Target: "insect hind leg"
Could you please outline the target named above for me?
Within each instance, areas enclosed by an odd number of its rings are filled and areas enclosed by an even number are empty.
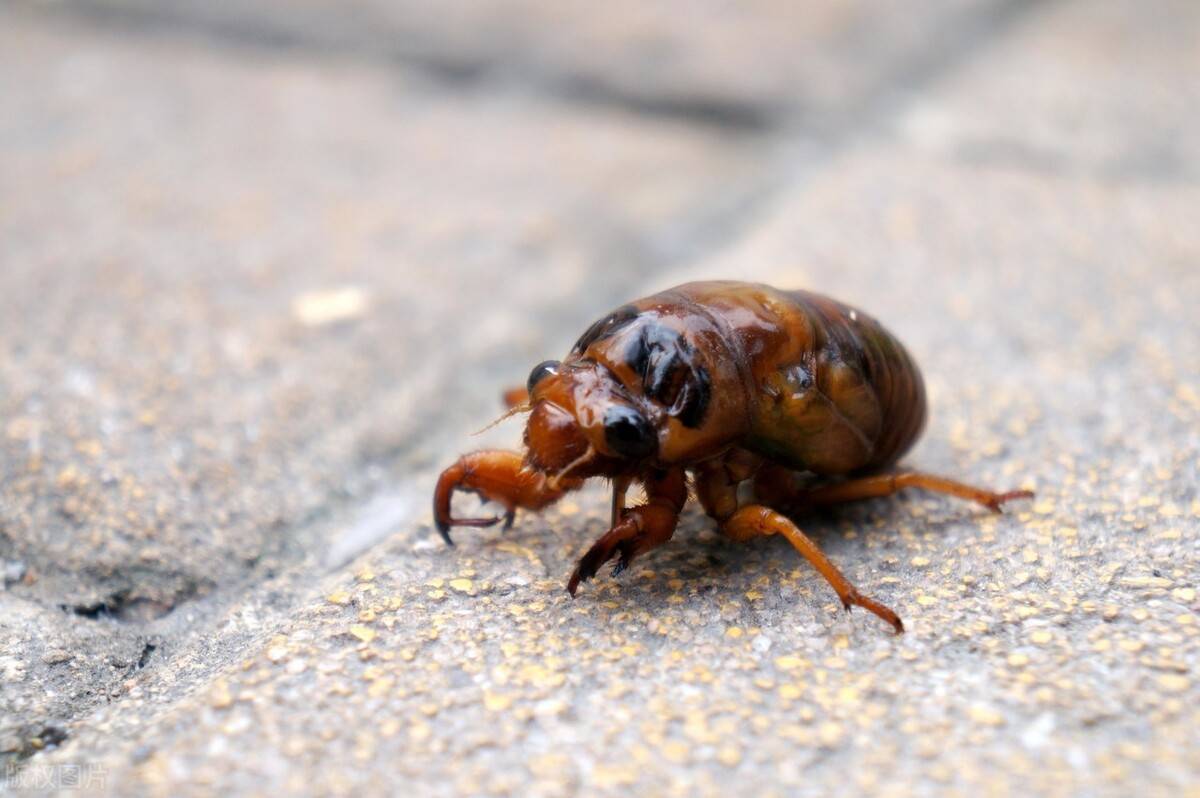
[[[847,610],[852,606],[862,607],[890,624],[897,634],[903,633],[904,627],[900,617],[889,607],[861,593],[840,571],[816,544],[792,521],[782,514],[763,505],[751,504],[740,508],[722,523],[721,531],[731,539],[742,541],[779,534],[783,535],[801,556],[805,558],[832,587]]]
[[[903,623],[897,614],[887,606],[861,593],[840,571],[816,544],[780,510],[773,509],[761,495],[757,497],[760,503],[751,503],[738,506],[738,485],[751,476],[767,474],[772,466],[748,461],[744,457],[739,465],[738,455],[726,462],[710,463],[696,470],[696,493],[707,513],[720,524],[721,533],[736,541],[743,542],[759,537],[784,536],[797,552],[809,562],[836,592],[844,607],[860,606],[889,623],[898,634],[904,631]]]
[[[815,507],[826,506],[866,499],[892,496],[904,489],[913,488],[945,494],[980,504],[995,513],[1001,513],[1004,504],[1013,500],[1033,498],[1034,492],[1029,490],[1019,490],[996,492],[954,480],[918,471],[905,471],[854,478],[841,482],[812,486],[796,485],[794,473],[782,468],[762,469],[756,480],[755,489],[764,503],[792,512]]]

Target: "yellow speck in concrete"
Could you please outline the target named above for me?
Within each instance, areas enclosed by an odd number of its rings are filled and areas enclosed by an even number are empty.
[[[730,745],[719,748],[716,754],[716,758],[719,763],[730,768],[735,767],[741,762],[742,756],[742,752],[740,748]]]
[[[229,707],[233,702],[233,697],[228,685],[224,680],[218,680],[213,687],[210,696],[210,704],[213,708],[222,709]]]
[[[1004,725],[1005,721],[1004,717],[997,711],[989,707],[981,705],[974,705],[969,708],[968,713],[971,720],[975,723],[980,725],[996,727]]]
[[[661,751],[663,755],[667,760],[677,764],[685,763],[688,759],[689,751],[689,746],[680,741],[668,741],[663,744]]]
[[[373,681],[368,688],[368,695],[375,698],[385,696],[392,688],[395,682],[392,677],[383,677]]]
[[[1038,552],[1034,549],[1030,547],[1026,547],[1022,553],[1022,558],[1025,563],[1030,564],[1038,562],[1039,558]]]
[[[377,634],[375,630],[361,624],[357,624],[350,627],[350,634],[364,643],[369,643],[373,641]]]
[[[1170,673],[1160,675],[1157,680],[1159,685],[1166,691],[1175,693],[1187,690],[1190,684],[1189,679],[1184,675]]]
[[[474,585],[473,580],[466,578],[458,578],[450,580],[449,584],[451,588],[457,591],[465,593],[471,593],[474,589]]]
[[[785,684],[780,686],[778,691],[780,696],[786,699],[793,700],[799,698],[802,694],[802,690],[798,685],[792,684]]]
[[[512,699],[508,695],[490,692],[484,692],[484,707],[490,711],[499,712],[508,709],[512,703]]]
[[[1197,594],[1194,588],[1186,587],[1188,588],[1178,588],[1172,591],[1172,597],[1181,602],[1191,602],[1195,600]]]
[[[1009,655],[1007,659],[1008,665],[1015,668],[1019,668],[1023,667],[1029,663],[1029,658],[1027,655],[1018,652]]]
[[[788,656],[777,657],[774,664],[782,670],[791,670],[803,667],[808,663],[804,660],[794,656]]]
[[[1098,639],[1092,643],[1092,648],[1094,651],[1101,652],[1111,650],[1111,642],[1106,639]]]
[[[832,748],[840,744],[845,735],[844,729],[839,724],[832,722],[828,722],[821,725],[818,731],[818,737],[823,747]]]
[[[935,605],[938,600],[934,597],[923,593],[922,595],[918,596],[916,600],[918,604],[924,607]]]
[[[1137,576],[1133,577],[1124,577],[1119,581],[1122,586],[1134,588],[1166,588],[1171,586],[1171,581],[1162,577],[1148,576]]]
[[[929,566],[931,562],[928,558],[921,556],[911,558],[911,565],[915,567],[922,568]]]
[[[1034,630],[1030,635],[1030,640],[1037,645],[1044,645],[1050,643],[1053,638],[1052,634],[1048,631],[1043,629]]]
[[[330,324],[355,320],[366,314],[370,304],[370,298],[365,290],[357,286],[342,286],[298,295],[292,300],[291,309],[293,317],[306,327],[322,327]]]
[[[621,786],[627,786],[635,783],[639,775],[638,769],[632,765],[626,764],[619,764],[597,763],[590,773],[589,786],[600,789]]]
[[[728,637],[736,639],[736,638],[740,638],[743,636],[744,632],[740,627],[732,626],[726,629],[725,634]]]
[[[328,602],[338,605],[345,605],[349,603],[350,599],[350,594],[344,590],[340,590],[329,594],[326,598]]]

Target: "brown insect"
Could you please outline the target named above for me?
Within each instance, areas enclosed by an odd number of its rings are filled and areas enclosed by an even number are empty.
[[[517,508],[540,511],[592,477],[608,477],[614,485],[611,528],[582,557],[566,585],[571,595],[606,562],[615,557],[614,575],[626,569],[634,558],[670,540],[689,494],[689,473],[694,494],[725,535],[739,541],[781,533],[829,582],[846,608],[861,606],[903,631],[902,621],[892,609],[860,593],[790,518],[806,509],[922,488],[975,501],[998,513],[1006,501],[1033,496],[1026,490],[997,493],[921,472],[890,469],[919,437],[927,412],[921,373],[903,346],[874,319],[844,304],[816,294],[737,282],[700,282],[683,285],[624,306],[587,328],[564,361],[544,361],[533,368],[524,391],[509,392],[510,412],[529,412],[524,438],[525,453],[489,449],[465,455],[441,474],[434,495],[434,519],[448,545],[450,526],[490,526],[502,518],[454,518],[450,505],[455,490],[469,491],[504,506],[507,529]],[[646,502],[626,509],[625,493],[635,481],[645,488]],[[743,482],[751,486],[752,501],[738,497]]]

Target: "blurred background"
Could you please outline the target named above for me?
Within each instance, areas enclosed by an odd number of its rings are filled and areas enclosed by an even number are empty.
[[[982,0],[608,3],[265,0],[1,0],[0,21],[0,784],[140,792],[264,791],[511,795],[937,792],[1192,793],[1198,788],[1200,333],[1200,6],[1184,0]],[[913,350],[928,379],[934,415],[910,463],[978,483],[1038,489],[1038,501],[999,520],[930,496],[869,503],[813,522],[813,532],[859,586],[900,610],[911,632],[897,640],[865,616],[841,616],[824,584],[783,546],[732,547],[691,515],[672,545],[570,603],[561,584],[607,513],[602,487],[506,534],[487,529],[446,551],[429,530],[428,493],[436,472],[464,450],[520,442],[519,422],[470,437],[499,412],[499,394],[621,302],[684,281],[718,276],[824,291],[877,315]]]

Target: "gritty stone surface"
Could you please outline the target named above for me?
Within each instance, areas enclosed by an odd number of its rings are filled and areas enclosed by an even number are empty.
[[[208,52],[194,45],[122,37],[32,21],[11,13],[0,28],[0,240],[0,317],[5,321],[0,376],[0,551],[7,565],[0,628],[21,635],[25,600],[84,620],[117,620],[112,636],[123,649],[140,641],[151,622],[226,588],[260,580],[303,558],[343,561],[428,506],[409,478],[433,456],[439,431],[460,428],[493,411],[496,393],[464,390],[478,375],[518,375],[541,356],[542,334],[573,334],[575,320],[559,308],[569,297],[594,295],[602,308],[660,233],[669,234],[702,209],[717,186],[734,191],[751,167],[740,145],[718,132],[606,109],[567,110],[528,99],[487,98],[464,109],[454,100],[396,74]],[[103,698],[110,685],[79,684],[72,714],[51,700],[38,712],[38,681],[24,682],[0,729],[60,723]],[[323,518],[386,492],[388,521],[350,539],[330,540],[314,530]]]
[[[0,236],[19,245],[0,252],[7,354],[0,367],[3,563],[0,741],[30,772],[78,762],[102,769],[110,792],[483,795],[984,794],[1192,795],[1200,782],[1200,347],[1194,309],[1200,301],[1200,190],[1195,181],[1193,86],[1200,11],[1176,3],[1167,22],[1129,0],[1034,5],[946,74],[815,159],[796,156],[801,119],[767,137],[611,108],[515,95],[446,96],[444,87],[355,64],[308,66],[302,57],[223,52],[146,37],[127,50],[106,34],[36,16],[1,28],[15,67],[0,72],[21,113],[0,112],[0,143],[20,143],[42,170],[0,147],[0,203]],[[591,486],[541,515],[521,514],[513,530],[458,530],[455,549],[443,547],[424,512],[430,478],[494,415],[494,397],[611,305],[680,281],[707,277],[754,279],[827,291],[880,317],[917,355],[931,392],[932,420],[908,464],[993,487],[1037,490],[1000,517],[940,496],[911,493],[799,519],[852,582],[901,613],[909,632],[897,637],[870,614],[844,614],[829,587],[781,540],[737,546],[691,507],[673,541],[614,579],[604,572],[572,601],[562,587],[577,558],[608,526],[605,486]],[[129,162],[128,125],[173,99],[179,109],[157,124],[187,145],[142,143],[155,202],[104,202]],[[61,75],[69,53],[109,79],[105,107],[33,86]],[[36,180],[64,148],[44,143],[48,132],[97,149],[95,170],[47,187]],[[161,574],[129,570],[154,549],[177,570],[209,579],[187,602],[164,609]],[[208,129],[203,110],[227,105],[244,113],[271,102],[291,121],[257,140],[228,118]],[[490,279],[485,264],[523,262],[522,220],[541,218],[551,242],[537,265]],[[241,191],[261,194],[253,228],[201,225]],[[736,216],[708,193],[760,180],[766,188]],[[505,158],[472,160],[470,143],[501,136]],[[122,493],[131,474],[160,515],[146,515]],[[520,423],[509,421],[484,435],[486,444],[515,445]],[[105,567],[131,586],[112,607],[112,582]],[[253,565],[237,565],[243,547],[269,552]],[[46,235],[55,213],[75,236]],[[154,426],[134,423],[144,404],[156,410]],[[553,164],[538,158],[550,145],[566,147]]]
[[[915,100],[897,125],[911,145],[968,163],[1033,172],[1090,177],[1110,182],[1194,184],[1200,165],[1200,144],[1192,134],[1200,114],[1200,84],[1182,77],[1200,71],[1200,52],[1195,46],[1197,31],[1194,8],[1186,0],[1162,3],[1155,15],[1143,15],[1144,5],[1132,2],[1097,3],[1086,25],[1080,25],[1077,11],[1068,3],[1046,9],[1026,35],[997,43],[994,56],[972,62],[946,80],[944,90]],[[999,71],[992,66],[1002,60],[1009,67]]]
[[[742,3],[675,0],[650,4],[629,0],[601,4],[524,0],[443,3],[435,0],[350,0],[335,4],[314,0],[262,0],[252,3],[212,3],[201,0],[68,0],[63,6],[85,18],[205,33],[244,43],[284,47],[300,46],[376,59],[395,59],[463,83],[499,81],[532,84],[546,91],[741,127],[754,127],[790,113],[840,114],[894,80],[895,70],[921,71],[981,29],[1022,5],[988,0],[921,0],[918,6],[851,0],[799,4],[770,0]]]

